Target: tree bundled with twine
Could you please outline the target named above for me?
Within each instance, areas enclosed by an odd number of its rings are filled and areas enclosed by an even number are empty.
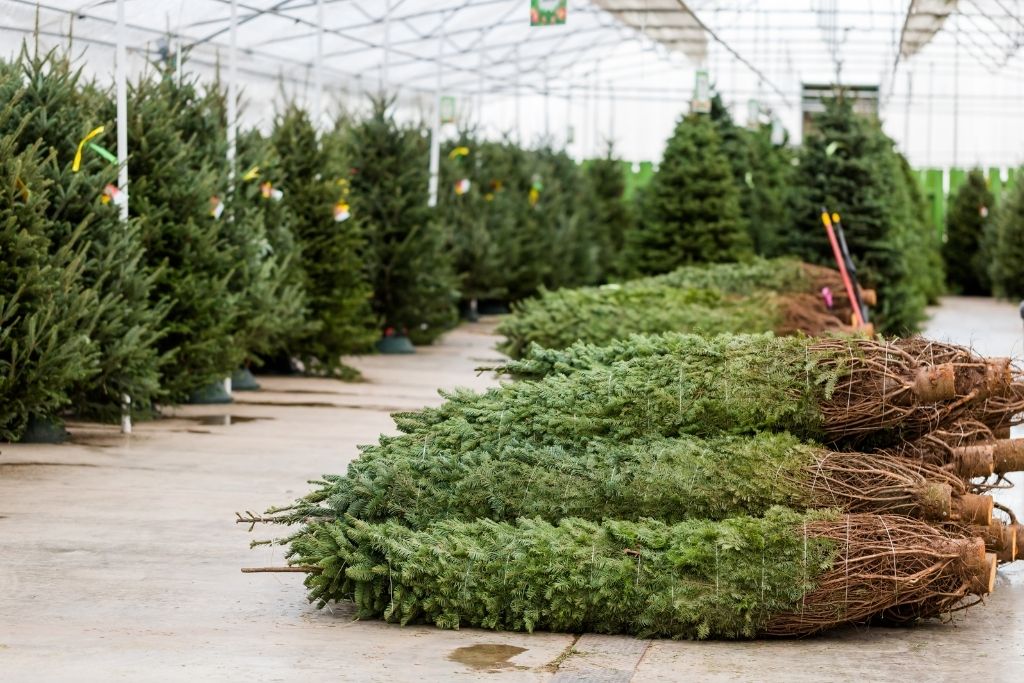
[[[488,442],[457,452],[427,445],[420,449],[400,439],[368,452],[350,464],[346,476],[325,476],[316,491],[260,521],[288,523],[350,515],[368,522],[395,519],[416,530],[442,518],[511,520],[535,516],[554,523],[565,517],[636,520],[652,518],[672,523],[686,519],[720,519],[739,514],[761,515],[776,504],[799,510],[822,508],[907,515],[938,522],[990,523],[992,503],[988,497],[969,494],[961,470],[975,462],[968,455],[963,462],[953,457],[949,469],[890,453],[836,452],[801,441],[791,435],[764,433],[752,436],[650,438],[624,443],[597,439],[581,444],[538,446],[517,442]]]
[[[839,515],[829,512],[798,513],[776,507],[760,518],[740,516],[721,521],[695,520],[672,524],[654,520],[594,522],[568,518],[555,525],[534,518],[514,522],[444,520],[417,531],[393,521],[375,525],[352,517],[308,526],[291,544],[290,560],[306,577],[310,600],[324,607],[330,600],[354,599],[360,616],[404,623],[426,622],[449,628],[472,626],[510,630],[542,629],[692,638],[740,638],[761,635],[806,635],[842,624],[934,615],[948,611],[969,596],[990,592],[996,566],[979,539],[963,539],[911,518],[882,515]]]
[[[513,315],[502,322],[497,331],[507,339],[499,348],[513,357],[520,357],[532,342],[551,348],[563,348],[579,340],[604,344],[634,334],[655,334],[664,332],[721,333],[753,333],[771,331],[781,334],[849,331],[852,309],[838,272],[786,259],[682,267],[668,274],[599,287],[543,291],[536,297],[513,305]]]

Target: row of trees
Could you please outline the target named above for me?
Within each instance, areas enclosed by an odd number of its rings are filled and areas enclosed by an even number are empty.
[[[111,151],[116,137],[112,92],[82,77],[62,51],[38,54],[25,49],[17,62],[0,62],[0,140],[3,150],[0,252],[0,438],[18,439],[32,421],[45,423],[66,412],[111,420],[127,409],[142,416],[158,403],[181,402],[242,366],[273,363],[341,377],[352,375],[341,361],[342,355],[370,351],[382,336],[408,334],[415,343],[428,343],[456,322],[459,298],[509,301],[548,287],[596,283],[619,274],[609,255],[620,251],[625,228],[624,177],[612,156],[580,168],[562,150],[525,149],[509,141],[485,142],[466,131],[446,149],[437,209],[427,205],[429,137],[423,125],[398,123],[387,100],[378,99],[366,115],[341,115],[330,130],[319,130],[303,109],[291,104],[278,114],[269,133],[240,131],[233,173],[227,157],[227,98],[219,81],[203,84],[158,64],[129,87],[129,219],[121,222],[118,207],[124,197]]]
[[[998,207],[985,177],[980,169],[973,169],[952,198],[946,220],[946,239],[943,248],[950,288],[960,293],[970,295],[990,295],[1019,299],[1024,297],[1024,178],[1018,178]]]
[[[772,144],[768,126],[752,130],[737,127],[716,97],[710,115],[692,114],[681,118],[667,145],[663,160],[641,202],[641,220],[631,241],[631,266],[640,273],[655,274],[689,263],[742,260],[755,253],[766,256],[794,255],[813,263],[832,264],[832,254],[820,217],[822,207],[841,214],[853,256],[865,286],[877,288],[881,299],[875,322],[883,333],[906,333],[915,330],[923,318],[924,306],[942,291],[943,279],[939,240],[927,226],[925,202],[907,163],[875,120],[855,114],[849,101],[841,96],[827,103],[824,112],[814,118],[814,128],[798,151]]]

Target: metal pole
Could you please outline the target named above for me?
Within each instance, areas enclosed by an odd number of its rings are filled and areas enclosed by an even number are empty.
[[[117,28],[115,57],[116,105],[118,184],[123,199],[119,207],[119,217],[122,222],[127,222],[129,215],[128,194],[129,176],[127,162],[128,150],[127,77],[126,25],[125,21],[124,0],[117,0]],[[132,423],[130,410],[131,398],[128,394],[122,394],[121,432],[125,434],[132,434]]]
[[[955,40],[954,67],[954,98],[953,121],[953,147],[952,168],[956,168],[958,161],[959,105],[959,58],[960,48],[959,21],[956,21],[954,32]]]
[[[228,60],[228,81],[227,128],[228,193],[233,195],[236,171],[235,165],[236,155],[237,124],[237,0],[231,0],[230,38]]]
[[[430,148],[429,169],[428,206],[433,207],[437,206],[439,178],[440,150],[441,116],[442,62],[444,35],[438,37],[437,62],[437,70],[434,103],[434,117]]]
[[[236,169],[237,123],[238,116],[237,101],[237,0],[232,0],[231,7],[228,82],[227,122],[227,150],[228,174],[228,197],[232,197],[235,193]],[[229,376],[224,379],[225,392],[230,396],[231,392],[231,377]],[[227,218],[231,221],[231,215]]]
[[[904,137],[903,141],[905,153],[909,159],[910,153],[910,111],[912,92],[912,71],[908,69],[907,74],[907,91],[904,112]]]
[[[313,121],[314,126],[319,130],[322,120],[323,64],[324,9],[323,8],[323,0],[317,0],[317,21],[316,50],[314,66]]]
[[[516,141],[518,145],[521,143],[521,111],[519,79],[520,75],[520,55],[519,46],[517,45],[514,50],[515,64],[515,68],[513,84],[514,92],[514,104]]]
[[[544,134],[546,142],[550,142],[550,101],[549,78],[546,66],[545,65],[544,82]]]
[[[383,55],[380,79],[380,91],[385,94],[389,75],[390,48],[391,46],[390,36],[392,5],[392,0],[387,0],[384,21]],[[317,1],[322,3],[322,0]]]
[[[926,147],[927,153],[927,164],[930,168],[934,162],[932,153],[933,143],[932,131],[933,121],[934,76],[934,62],[929,62],[929,69],[927,107]]]

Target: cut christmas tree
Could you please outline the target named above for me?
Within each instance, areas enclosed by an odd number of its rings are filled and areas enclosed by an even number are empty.
[[[506,630],[584,631],[682,638],[746,638],[762,635],[808,635],[834,626],[890,619],[899,622],[946,613],[968,596],[990,593],[994,582],[996,557],[986,555],[982,539],[964,539],[906,517],[878,515],[840,515],[820,511],[804,515],[776,507],[762,518],[737,517],[718,522],[701,520],[670,525],[656,520],[591,522],[568,518],[556,524],[524,518],[514,524],[490,521],[440,521],[418,532],[394,522],[371,524],[353,518],[311,525],[291,543],[290,562],[306,572],[310,600],[322,606],[333,600],[355,600],[360,618],[378,618],[401,623],[427,622],[446,628],[473,626]]]
[[[989,293],[991,285],[988,273],[988,263],[979,261],[982,249],[982,238],[987,230],[990,212],[994,207],[994,198],[980,169],[976,168],[971,170],[966,179],[952,198],[946,217],[946,238],[942,249],[949,286],[955,291],[967,295],[984,295]]]

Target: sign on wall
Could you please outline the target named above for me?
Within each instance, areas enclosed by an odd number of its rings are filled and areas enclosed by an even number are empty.
[[[567,0],[531,0],[531,7],[530,14],[531,26],[560,25],[566,23],[567,9]]]

